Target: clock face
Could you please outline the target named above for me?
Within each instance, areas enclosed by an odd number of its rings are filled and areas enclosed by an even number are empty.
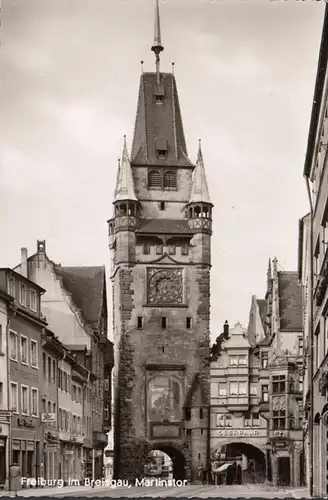
[[[148,269],[148,304],[183,304],[183,286],[182,269]]]
[[[283,396],[279,396],[281,397],[274,397],[272,402],[274,411],[275,410],[281,410],[285,409],[286,405],[285,397]]]

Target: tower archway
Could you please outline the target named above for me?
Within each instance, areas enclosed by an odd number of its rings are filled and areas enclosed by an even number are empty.
[[[153,446],[147,457],[145,466],[145,475],[149,475],[155,477],[160,477],[164,479],[168,479],[168,474],[171,474],[174,479],[183,481],[187,479],[187,462],[183,452],[179,450],[171,444],[159,444]],[[152,472],[150,473],[152,467]]]

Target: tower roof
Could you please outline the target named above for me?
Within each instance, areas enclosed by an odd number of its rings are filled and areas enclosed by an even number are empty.
[[[192,184],[190,198],[189,203],[203,203],[212,204],[210,198],[208,186],[206,176],[203,159],[201,147],[201,141],[199,141],[198,157],[197,158],[196,166],[193,173]]]
[[[188,158],[176,82],[173,73],[161,73],[159,85],[156,73],[143,73],[141,76],[133,142],[132,146],[131,161],[132,165],[144,165],[186,167],[193,167],[193,163]],[[166,158],[161,160],[156,152],[161,149],[166,150]],[[163,99],[160,103],[156,102],[156,96],[162,96]]]
[[[126,142],[126,138],[124,135],[124,143],[123,148],[122,159],[120,163],[119,163],[117,179],[114,202],[130,200],[133,201],[138,201],[135,193],[133,176]]]

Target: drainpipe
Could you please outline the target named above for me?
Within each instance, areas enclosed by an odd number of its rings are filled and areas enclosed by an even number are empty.
[[[311,498],[313,495],[313,452],[314,448],[313,443],[313,423],[314,401],[313,378],[314,345],[314,335],[313,328],[314,324],[313,317],[313,299],[314,301],[313,292],[313,278],[314,274],[313,257],[313,236],[314,214],[313,206],[310,187],[309,178],[305,177],[310,209],[310,268],[309,291],[310,300],[309,321],[309,334],[310,352],[307,353],[308,361],[308,373],[310,397],[310,409],[308,422],[309,442],[309,455],[308,459],[309,467],[309,491]]]

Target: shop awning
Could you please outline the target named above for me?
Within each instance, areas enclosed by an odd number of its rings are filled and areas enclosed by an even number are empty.
[[[228,463],[226,463],[224,464],[217,469],[216,470],[215,472],[223,472],[227,470],[232,464]]]

